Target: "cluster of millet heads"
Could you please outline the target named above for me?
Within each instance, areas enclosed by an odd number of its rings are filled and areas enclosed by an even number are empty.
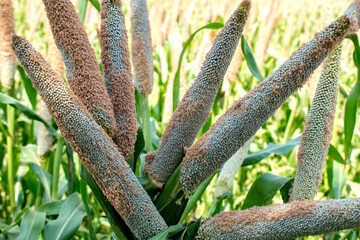
[[[120,0],[102,0],[102,18],[101,37],[102,59],[104,74],[104,80],[100,73],[93,50],[74,7],[69,0],[43,0],[57,46],[62,54],[67,71],[67,76],[71,89],[65,84],[26,40],[14,35],[12,41],[12,47],[50,111],[65,138],[79,155],[80,159],[92,175],[105,195],[138,239],[147,239],[168,227],[149,197],[126,162],[132,154],[136,136],[135,106],[126,30]],[[194,140],[211,111],[211,107],[241,36],[251,5],[250,0],[244,0],[234,12],[214,42],[214,46],[207,55],[199,74],[179,104],[166,129],[158,149],[147,155],[145,173],[161,186],[167,181],[178,165],[182,164],[180,181],[184,192],[189,195],[205,180],[218,170],[243,144],[249,140],[286,99],[305,83],[311,74],[321,63],[341,42],[348,33],[353,31],[357,21],[351,13],[345,14],[332,23],[296,52],[271,75],[237,102],[193,145]],[[259,230],[246,239],[255,239],[263,234],[264,229],[272,227],[268,234],[283,230],[284,226],[291,231],[291,226],[304,219],[303,224],[311,228],[310,222],[328,224],[330,232],[341,229],[337,224],[342,224],[342,217],[336,224],[330,215],[327,219],[324,208],[355,219],[342,226],[346,228],[359,227],[359,209],[357,200],[342,200],[337,202],[307,202],[308,209],[303,208],[295,203],[262,208],[259,212],[259,218],[249,222],[243,222],[246,211],[219,214],[218,218],[229,219],[227,225],[213,218],[202,225],[198,239],[235,239],[254,228]],[[150,93],[152,88],[152,57],[150,33],[147,15],[146,1],[132,0],[134,14],[132,18],[133,30],[133,61],[135,84],[138,90],[146,95]],[[306,227],[302,227],[287,235],[279,235],[279,238],[302,236],[301,234],[319,234],[322,228],[307,232],[301,231]],[[270,218],[271,211],[276,211],[278,218]],[[280,214],[283,208],[285,213],[294,212],[289,219],[286,214]],[[359,2],[355,1],[354,5],[357,12]],[[139,13],[145,10],[145,14]]]

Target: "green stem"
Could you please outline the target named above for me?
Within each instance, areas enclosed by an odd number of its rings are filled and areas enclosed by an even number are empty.
[[[7,116],[8,130],[9,134],[6,139],[7,143],[7,153],[8,179],[8,183],[9,195],[10,205],[13,210],[16,206],[15,199],[15,195],[14,184],[15,186],[14,177],[14,163],[15,159],[14,152],[14,147],[15,125],[15,108],[9,105],[7,105]],[[9,91],[8,95],[14,97],[15,93],[15,90],[14,85]]]
[[[151,129],[150,118],[150,114],[148,100],[147,96],[141,93],[139,93],[140,104],[141,112],[141,118],[144,135],[145,143],[145,149],[148,153],[149,152],[153,150],[152,146]]]
[[[52,184],[52,200],[54,201],[58,200],[58,196],[57,194],[58,190],[59,176],[60,165],[61,163],[62,151],[64,144],[64,140],[61,136],[60,138],[58,138],[57,146],[55,154],[55,159],[53,167],[53,172],[52,177],[53,175]]]

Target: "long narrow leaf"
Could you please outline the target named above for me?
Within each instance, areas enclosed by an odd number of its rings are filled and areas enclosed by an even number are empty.
[[[241,167],[255,164],[261,161],[267,157],[272,154],[283,155],[287,154],[288,153],[293,150],[293,148],[299,145],[300,143],[301,136],[298,137],[294,139],[289,139],[285,144],[281,144],[279,145],[270,143],[267,148],[254,153],[250,154],[246,157],[245,158],[244,162]]]
[[[101,9],[100,4],[98,0],[89,0],[94,7],[95,7],[98,12],[100,12],[100,7]]]
[[[347,161],[350,155],[352,138],[355,126],[357,113],[357,106],[360,96],[360,50],[359,41],[357,35],[354,35],[349,38],[353,41],[355,48],[353,55],[354,62],[357,68],[357,77],[358,79],[355,85],[352,89],[347,99],[345,107],[344,126],[345,141],[344,145],[345,149],[345,161]]]
[[[176,109],[179,102],[180,81],[180,71],[182,62],[185,52],[192,42],[197,33],[205,29],[218,29],[223,27],[225,25],[224,24],[214,22],[216,23],[210,23],[202,27],[197,30],[192,34],[191,34],[189,38],[184,45],[184,46],[180,55],[178,66],[175,76],[173,86],[173,112]]]
[[[56,132],[55,128],[54,130],[49,123],[41,117],[35,112],[21,103],[17,100],[5,94],[1,93],[0,94],[0,103],[10,105],[15,108],[19,111],[23,113],[28,117],[31,119],[36,120],[42,122],[50,133],[54,136],[61,136]]]
[[[43,212],[39,212],[29,209],[24,215],[22,219],[20,230],[20,233],[17,239],[18,240],[29,240],[38,239],[45,224],[45,220],[46,214]]]
[[[36,175],[40,182],[43,186],[45,191],[45,201],[50,201],[51,199],[51,186],[52,176],[41,167],[38,165],[34,163],[30,163],[32,169]]]
[[[81,199],[78,193],[74,193],[68,197],[68,199],[64,203],[60,211],[58,218],[55,220],[49,221],[45,228],[44,237],[45,240],[61,240],[70,239],[73,237],[80,226],[82,220],[86,213]]]
[[[84,22],[86,14],[87,7],[88,1],[89,0],[80,0],[79,7],[79,15],[81,22],[85,23]]]
[[[247,65],[249,69],[255,78],[256,77],[260,82],[264,79],[259,69],[254,56],[249,45],[246,40],[244,36],[242,34],[241,39],[241,47],[247,63]]]
[[[36,107],[37,101],[36,102],[37,93],[36,89],[32,86],[31,80],[27,77],[25,72],[22,66],[18,65],[17,68],[18,72],[19,72],[24,85],[25,89],[26,92],[33,109],[37,108]]]
[[[195,205],[198,200],[199,200],[206,189],[207,187],[210,183],[214,176],[213,174],[213,176],[207,179],[195,192],[191,197],[184,211],[183,212],[181,217],[179,221],[179,224],[184,222],[187,216]]]

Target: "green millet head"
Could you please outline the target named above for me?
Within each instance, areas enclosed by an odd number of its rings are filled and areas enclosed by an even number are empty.
[[[131,8],[132,12],[131,17],[131,23],[132,29],[131,33],[132,37],[132,61],[134,68],[134,81],[136,89],[141,93],[147,95],[152,92],[153,84],[153,57],[152,48],[151,31],[148,14],[148,10],[146,0],[131,0]]]
[[[70,0],[43,0],[54,38],[57,45],[63,57],[67,72],[67,77],[70,87],[81,100],[93,116],[96,122],[101,125],[110,136],[115,136],[116,128],[116,123],[111,102],[102,79],[94,51],[92,48],[84,28],[75,9]]]
[[[13,9],[11,0],[0,0],[0,74],[1,80],[0,78],[1,84],[5,90],[9,90],[12,86],[14,82],[14,77],[17,65],[16,59],[14,54],[9,44],[11,39],[11,33],[15,32],[14,26],[14,22]]]
[[[126,162],[123,156],[117,150],[116,146],[105,132],[94,120],[81,102],[67,86],[52,70],[41,56],[32,47],[28,42],[20,37],[13,35],[12,42],[12,46],[16,55],[31,79],[34,86],[47,105],[49,110],[62,133],[72,147],[78,154],[81,160],[93,177],[104,194],[138,239],[148,239],[167,228],[167,226],[149,197]]]
[[[37,142],[37,153],[40,157],[41,159],[45,159],[46,154],[50,152],[52,145],[52,137],[51,133],[47,130],[43,123],[38,123]],[[50,123],[51,121],[51,116],[47,108],[45,103],[41,100],[40,99],[39,106],[39,115],[45,120]]]
[[[218,177],[217,180],[216,184],[214,186],[214,197],[218,199],[221,197],[228,191],[232,184],[246,156],[251,144],[253,141],[255,136],[253,136],[224,164]]]
[[[222,116],[218,120],[193,146],[188,149],[182,164],[180,181],[185,192],[190,193],[196,189],[199,185],[218,170],[249,138],[254,135],[257,131],[285,101],[289,97],[299,88],[303,85],[312,73],[335,47],[343,40],[348,31],[351,24],[352,18],[348,16],[342,16],[332,23],[321,32],[316,35],[314,39],[304,45],[298,50],[284,63],[267,78],[242,98],[233,104],[233,106]]]
[[[338,83],[341,54],[341,44],[331,53],[324,63],[323,68],[310,111],[302,136],[298,154],[298,166],[290,200],[291,201],[299,201],[307,199],[313,199],[317,192],[322,179],[322,174],[330,143],[336,105],[336,101],[338,89],[337,87]]]
[[[210,113],[215,97],[227,70],[237,46],[248,16],[250,8],[250,1],[243,1],[231,16],[214,41],[213,46],[207,54],[201,69],[195,80],[188,90],[179,104],[164,132],[158,149],[155,154],[147,155],[146,160],[148,164],[145,171],[149,173],[150,177],[161,183],[165,183],[181,162],[184,154],[184,149],[191,146]]]
[[[120,0],[103,0],[101,10],[101,53],[105,84],[113,105],[115,118],[117,125],[117,131],[114,140],[125,159],[129,160],[133,152],[136,139],[137,129],[134,89],[132,80],[130,60],[128,45],[128,40],[125,23],[125,19],[121,9],[121,4]]]
[[[293,239],[299,237],[309,236],[335,232],[347,229],[360,228],[360,199],[345,199],[343,200],[317,201],[304,200],[287,204],[280,204],[262,207],[255,207],[242,211],[237,211],[223,212],[210,219],[207,220],[201,224],[196,237],[197,240],[210,240],[217,239],[230,240],[237,239],[242,240]]]

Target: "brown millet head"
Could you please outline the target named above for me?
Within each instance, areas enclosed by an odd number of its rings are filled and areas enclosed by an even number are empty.
[[[129,160],[133,152],[136,139],[137,127],[135,103],[134,88],[132,80],[130,58],[129,53],[127,31],[126,33],[125,19],[121,8],[121,4],[120,0],[110,1],[112,0],[103,0],[101,10],[101,53],[105,84],[113,105],[115,118],[117,125],[117,132],[114,140],[126,160]]]
[[[0,70],[1,84],[4,88],[6,90],[10,89],[14,81],[14,77],[17,65],[16,59],[14,53],[11,48],[10,45],[11,38],[11,34],[15,32],[14,26],[14,22],[13,9],[11,0],[0,0]]]
[[[322,175],[325,161],[327,156],[330,143],[337,98],[339,73],[342,46],[340,45],[331,53],[325,61],[318,85],[315,94],[302,136],[298,154],[298,165],[295,179],[291,195],[290,201],[299,201],[307,199],[311,200],[315,197],[322,179]]]
[[[198,133],[208,117],[218,90],[220,86],[237,46],[248,16],[251,5],[249,1],[244,0],[238,7],[231,16],[215,39],[213,46],[207,54],[201,69],[193,84],[190,87],[179,104],[164,132],[158,149],[156,152],[154,159],[146,158],[147,164],[145,171],[149,173],[150,177],[163,184],[167,181],[173,172],[181,162],[184,154],[184,149],[192,145]]]
[[[197,234],[196,239],[201,240],[219,239],[228,240],[237,239],[241,240],[290,239],[333,232],[360,227],[360,199],[352,199],[321,201],[312,201],[308,200],[295,202],[286,204],[279,204],[262,207],[255,207],[242,211],[237,211],[223,212],[210,219],[204,221],[201,225]]]
[[[12,42],[12,46],[19,60],[31,79],[34,86],[47,105],[49,110],[62,133],[74,150],[78,153],[79,157],[88,170],[92,175],[104,194],[138,239],[147,239],[153,236],[167,228],[167,226],[149,197],[126,162],[123,156],[117,150],[116,146],[102,128],[96,123],[80,100],[54,72],[40,55],[32,47],[27,41],[20,37],[13,35]]]
[[[67,77],[70,87],[81,100],[92,115],[97,123],[101,125],[110,136],[115,136],[116,130],[116,123],[111,102],[102,79],[94,51],[92,48],[84,28],[75,9],[70,0],[43,0],[54,38],[57,45],[63,57],[67,72]]]
[[[134,81],[136,89],[142,94],[147,95],[152,92],[153,84],[153,53],[151,36],[151,32],[148,14],[148,10],[146,0],[131,0],[131,8],[132,12],[131,19],[132,32],[131,30],[132,40],[131,52],[132,54],[132,61],[134,68]]]
[[[284,63],[268,77],[237,102],[224,114],[218,120],[193,146],[188,149],[182,164],[180,181],[185,192],[189,194],[195,190],[199,185],[218,170],[249,138],[254,135],[257,131],[285,101],[289,97],[299,88],[303,85],[312,73],[335,47],[343,40],[348,31],[351,24],[352,18],[346,15],[339,18],[322,31],[315,36],[314,39],[304,45],[299,49]]]

